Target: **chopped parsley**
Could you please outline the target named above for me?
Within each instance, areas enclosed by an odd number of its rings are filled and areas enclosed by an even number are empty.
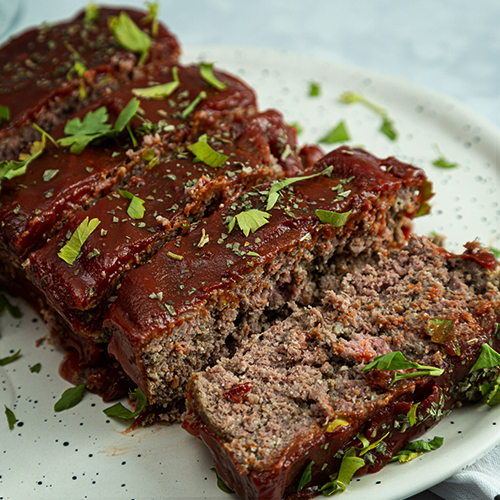
[[[328,424],[326,431],[330,433],[334,431],[337,427],[343,426],[347,426],[351,423],[350,422],[346,420],[341,418],[337,418]]]
[[[48,182],[54,178],[59,172],[59,169],[49,169],[45,170],[42,177],[44,182]]]
[[[19,358],[21,351],[20,349],[10,356],[6,357],[0,359],[0,366],[4,366],[13,362]]]
[[[154,38],[158,35],[159,26],[158,17],[159,2],[151,2],[147,1],[146,4],[148,8],[148,14],[143,18],[143,22],[152,22],[151,32]]]
[[[110,19],[109,23],[112,34],[122,47],[133,52],[140,54],[138,66],[142,66],[148,55],[151,45],[151,38],[134,23],[127,13],[122,11],[118,17],[114,17]]]
[[[396,351],[375,357],[373,361],[364,367],[361,371],[368,371],[375,368],[384,371],[391,371],[413,369],[419,370],[419,371],[408,373],[402,373],[396,372],[392,381],[389,387],[390,387],[397,381],[402,379],[424,375],[435,376],[439,376],[445,371],[442,369],[430,366],[421,365],[415,362],[408,361],[400,351]]]
[[[217,480],[217,485],[219,488],[220,489],[226,493],[231,494],[232,494],[235,492],[229,488],[223,481],[220,477],[215,467],[214,467],[210,469],[215,473]]]
[[[315,212],[321,222],[330,224],[336,227],[341,227],[345,225],[350,214],[351,214],[352,210],[347,211],[342,213],[329,211],[319,209],[315,211]]]
[[[10,409],[5,405],[4,406],[5,410],[5,414],[7,418],[9,428],[11,431],[14,427],[17,420],[12,410]]]
[[[433,165],[440,168],[447,169],[455,168],[460,164],[456,163],[453,163],[446,159],[445,157],[437,145],[435,145],[435,147],[439,155],[438,158],[433,161],[432,164]]]
[[[137,220],[143,218],[145,213],[144,200],[134,195],[128,191],[120,189],[119,192],[125,199],[130,199],[130,203],[127,209],[127,214],[132,218]]]
[[[482,344],[480,354],[478,358],[472,368],[470,372],[476,371],[481,369],[492,368],[500,365],[500,354],[492,348],[486,343]]]
[[[141,389],[137,388],[129,393],[131,397],[137,400],[138,404],[137,410],[133,412],[130,410],[124,407],[122,403],[118,403],[114,405],[103,410],[104,413],[108,416],[127,420],[134,419],[143,411],[146,406],[147,402],[147,398]]]
[[[133,94],[141,98],[148,99],[163,99],[171,95],[180,85],[180,81],[178,75],[178,68],[173,66],[172,73],[173,81],[167,83],[149,87],[140,89],[132,89]]]
[[[31,373],[39,373],[41,369],[41,363],[37,363],[29,368]]]
[[[71,236],[66,244],[61,249],[58,255],[64,261],[71,266],[78,257],[82,247],[85,242],[91,234],[98,226],[101,222],[97,217],[89,221],[88,215],[82,222]]]
[[[66,410],[73,407],[78,404],[81,400],[86,387],[84,383],[77,386],[64,391],[60,399],[55,403],[54,407],[54,411],[58,412]]]
[[[88,26],[93,24],[98,20],[99,12],[99,7],[92,2],[90,3],[89,3],[85,9],[84,25]]]
[[[274,182],[269,190],[267,202],[266,210],[270,210],[274,207],[277,202],[279,198],[279,192],[284,188],[296,182],[306,180],[317,177],[323,175],[329,175],[333,170],[333,166],[330,166],[321,172],[312,175],[299,177],[293,177],[284,179],[280,181]]]
[[[338,492],[345,491],[352,479],[354,475],[359,469],[365,465],[365,460],[356,456],[355,448],[351,447],[345,451],[340,467],[339,472],[330,476],[330,481],[324,485],[318,490],[326,496],[330,496]]]
[[[22,314],[19,308],[19,307],[12,305],[8,299],[4,294],[0,294],[0,314],[5,310],[7,310],[12,317],[16,319],[22,318]]]
[[[337,125],[329,132],[318,141],[319,143],[326,144],[332,144],[340,142],[344,142],[350,140],[350,137],[345,124],[344,121],[342,121]]]
[[[7,122],[10,118],[10,108],[6,106],[2,105],[0,105],[0,122],[3,120],[7,120]]]
[[[191,152],[204,163],[212,167],[216,168],[221,166],[229,157],[216,151],[208,144],[207,139],[207,135],[205,134],[199,137],[197,142],[187,147],[187,149]]]
[[[213,63],[201,62],[200,65],[200,74],[203,79],[213,87],[219,90],[224,90],[226,87],[226,83],[221,81],[217,79],[213,73]]]
[[[311,471],[313,464],[314,466],[314,461],[311,461],[305,469],[302,475],[298,485],[297,490],[298,493],[303,489],[305,485],[311,481],[312,477]]]
[[[405,463],[410,461],[416,458],[421,455],[425,452],[433,451],[441,447],[443,443],[444,439],[441,437],[436,436],[430,441],[419,440],[407,444],[401,449],[391,458],[390,462],[398,461],[401,463]]]
[[[185,119],[195,108],[201,101],[201,100],[206,99],[207,95],[205,91],[201,91],[195,99],[183,110],[182,114],[182,118]]]
[[[261,211],[257,209],[252,209],[245,211],[241,212],[235,216],[231,219],[228,225],[229,232],[231,232],[235,226],[236,222],[246,237],[252,232],[253,233],[263,226],[268,223],[271,216],[269,213]]]
[[[396,140],[398,135],[393,122],[389,117],[386,110],[370,101],[362,95],[358,93],[352,92],[344,92],[340,97],[340,101],[345,104],[351,104],[357,102],[362,104],[376,113],[382,117],[382,124],[379,130],[384,134],[391,140]]]
[[[310,82],[308,95],[311,97],[316,97],[320,95],[321,91],[321,87],[319,82]]]

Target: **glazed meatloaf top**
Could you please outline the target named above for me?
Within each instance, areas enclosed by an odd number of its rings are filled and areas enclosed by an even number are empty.
[[[8,117],[0,120],[0,160],[12,158],[26,140],[32,140],[36,137],[30,124],[37,123],[48,131],[70,114],[109,88],[115,88],[130,79],[156,68],[167,68],[177,63],[180,48],[174,36],[162,25],[147,17],[146,13],[130,9],[98,8],[77,14],[75,18],[65,23],[44,26],[27,31],[4,45],[0,50],[0,106],[8,108]],[[125,39],[120,34],[132,24],[142,31],[145,47],[149,46],[142,61],[141,54],[129,49]],[[119,26],[112,29],[109,22],[115,17],[119,21]],[[21,138],[11,140],[5,139],[21,133]]]
[[[224,480],[244,498],[280,498],[295,491],[304,467],[313,460],[311,485],[325,483],[337,466],[333,456],[350,442],[359,447],[355,437],[361,430],[370,443],[386,437],[385,455],[374,453],[370,467],[375,470],[388,460],[404,442],[403,437],[392,443],[389,425],[382,434],[374,423],[397,401],[413,404],[423,402],[417,409],[416,419],[430,425],[443,414],[444,397],[436,407],[427,408],[423,401],[439,387],[449,403],[464,396],[456,393],[459,381],[467,375],[479,354],[481,345],[487,341],[499,351],[500,338],[495,335],[500,319],[499,271],[491,253],[475,244],[466,251],[465,257],[452,255],[430,243],[426,238],[411,236],[408,246],[343,278],[336,290],[326,291],[321,307],[298,309],[288,318],[261,334],[242,341],[233,357],[221,359],[214,367],[193,376],[189,385],[188,410],[183,426],[190,432],[203,438],[211,448]],[[407,360],[439,369],[435,377],[425,371],[417,377],[395,379],[395,371],[363,370],[375,357],[396,352],[403,354]],[[408,377],[416,369],[398,371]],[[314,450],[325,452],[320,461]],[[471,250],[477,259],[471,261]]]

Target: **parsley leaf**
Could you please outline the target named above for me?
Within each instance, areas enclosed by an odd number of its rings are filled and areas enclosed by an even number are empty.
[[[266,210],[271,210],[275,205],[279,198],[279,193],[281,190],[289,185],[299,181],[306,180],[317,177],[323,175],[329,175],[334,170],[332,165],[321,172],[307,176],[286,178],[280,181],[274,182],[269,190],[267,203]]]
[[[182,114],[182,118],[184,119],[191,113],[201,100],[206,99],[207,95],[205,91],[201,91],[195,99],[183,110]]]
[[[397,381],[406,378],[414,377],[422,375],[439,376],[444,372],[444,370],[436,367],[421,365],[415,362],[408,361],[400,351],[396,351],[375,357],[373,361],[364,367],[361,371],[367,371],[376,368],[385,371],[390,371],[412,369],[418,369],[419,371],[403,374],[396,371],[394,378],[389,386],[390,387]]]
[[[148,2],[147,0],[146,4],[148,8],[148,14],[144,17],[142,21],[146,23],[147,22],[151,21],[152,25],[151,30],[152,35],[155,37],[158,35],[159,23],[157,18],[158,16],[158,12],[159,6],[158,2]]]
[[[445,157],[441,156],[440,157],[432,162],[433,165],[438,167],[447,169],[454,168],[458,166],[458,163],[452,163],[448,161]]]
[[[173,81],[167,83],[149,87],[140,89],[132,89],[133,94],[139,97],[146,99],[162,99],[169,96],[179,87],[180,83],[178,76],[178,71],[177,67],[173,67],[172,70]]]
[[[81,385],[68,389],[64,391],[60,399],[55,403],[54,407],[54,411],[58,412],[66,410],[73,407],[78,404],[81,400],[83,396],[85,389],[85,384],[81,384]]]
[[[382,123],[380,129],[380,131],[393,141],[397,139],[398,134],[394,126],[393,122],[389,117],[386,110],[365,98],[363,95],[355,92],[346,92],[340,95],[340,102],[347,104],[358,103],[362,104],[382,117]]]
[[[12,431],[17,420],[13,412],[5,405],[4,404],[5,411],[5,415],[6,415],[10,431],[11,429]]]
[[[231,494],[232,494],[235,492],[229,488],[223,481],[220,477],[215,467],[212,467],[210,470],[214,472],[216,475],[217,481],[217,485],[219,488],[220,489],[226,493]]]
[[[480,390],[484,397],[482,401],[491,407],[495,406],[500,403],[500,373],[497,378],[491,382],[480,386]]]
[[[54,178],[59,172],[59,169],[49,169],[45,170],[42,177],[44,182],[48,182]]]
[[[352,210],[343,213],[328,211],[319,209],[315,211],[315,212],[321,222],[330,224],[336,227],[340,227],[345,225],[350,214],[351,214]]]
[[[425,452],[433,451],[441,447],[443,443],[444,438],[436,436],[430,441],[419,440],[407,444],[394,455],[389,462],[393,462],[398,461],[401,463],[405,463],[410,461],[416,458]]]
[[[128,191],[119,189],[119,193],[125,198],[131,200],[128,208],[127,209],[127,213],[131,218],[136,219],[142,219],[144,215],[145,211],[144,204],[144,200],[134,195]]]
[[[0,366],[4,366],[13,362],[19,358],[21,351],[22,350],[17,350],[13,355],[6,357],[0,359]]]
[[[89,3],[85,9],[85,12],[84,23],[87,27],[88,26],[95,23],[98,19],[99,13],[99,7],[92,2],[90,3]]]
[[[500,354],[492,348],[486,343],[482,344],[480,354],[478,358],[472,368],[470,372],[476,371],[482,369],[495,367],[500,365]]]
[[[256,231],[261,227],[268,223],[271,216],[271,214],[255,209],[251,209],[240,213],[233,217],[229,223],[228,228],[230,233],[234,227],[236,222],[246,237],[248,236],[250,232],[254,233]]]
[[[133,118],[136,114],[138,110],[140,105],[140,101],[134,97],[127,104],[120,113],[115,123],[113,131],[115,135],[116,134],[122,132],[130,123]]]
[[[39,363],[36,364],[30,367],[30,372],[35,373],[39,373],[41,369],[41,364]]]
[[[200,74],[203,79],[212,86],[218,90],[224,90],[226,87],[226,83],[221,81],[217,79],[213,73],[213,63],[201,62],[200,65]]]
[[[3,120],[9,120],[10,118],[10,111],[9,107],[2,105],[0,105],[0,122]]]
[[[200,136],[197,142],[187,147],[187,149],[193,153],[199,159],[206,164],[212,167],[216,168],[222,165],[229,157],[216,151],[208,144],[207,139],[207,135],[205,134]]]
[[[130,51],[140,54],[138,66],[142,66],[149,52],[152,43],[150,38],[146,33],[139,29],[126,12],[122,11],[118,17],[114,17],[110,19],[109,23],[112,34],[121,46]]]
[[[297,488],[297,493],[298,493],[303,489],[305,485],[311,481],[312,477],[311,471],[313,464],[314,466],[314,461],[311,461],[305,469],[302,475]]]
[[[147,398],[140,388],[136,388],[135,390],[130,392],[130,396],[138,401],[138,409],[134,412],[124,407],[122,403],[118,403],[110,407],[109,407],[102,411],[108,416],[122,419],[127,420],[136,418],[143,410],[146,406],[147,402]]]
[[[22,314],[19,308],[19,307],[12,305],[6,296],[2,294],[0,294],[0,314],[5,310],[7,310],[12,317],[16,319],[22,318]]]
[[[309,93],[307,94],[311,97],[314,97],[319,96],[321,92],[321,88],[320,83],[316,82],[310,82],[309,89]]]
[[[63,246],[58,254],[59,257],[71,266],[78,257],[82,247],[85,242],[91,234],[98,226],[100,223],[99,219],[95,218],[89,221],[88,215],[78,227],[72,235],[67,243]]]
[[[327,144],[333,144],[339,142],[344,142],[350,140],[350,137],[345,124],[344,121],[342,121],[317,142]]]
[[[345,451],[338,474],[334,474],[329,477],[331,481],[322,486],[319,490],[321,492],[326,496],[331,496],[336,493],[346,490],[354,475],[359,469],[365,465],[365,460],[356,456],[355,448],[351,447]]]

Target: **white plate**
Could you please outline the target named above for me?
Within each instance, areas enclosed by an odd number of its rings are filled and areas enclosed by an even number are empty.
[[[304,129],[301,142],[315,142],[343,118],[351,133],[350,145],[362,145],[379,156],[394,155],[423,167],[434,182],[436,192],[433,215],[417,220],[416,230],[424,235],[434,231],[447,235],[448,249],[460,252],[462,243],[478,238],[485,244],[500,247],[500,208],[498,198],[500,175],[497,145],[500,141],[500,131],[484,119],[452,100],[420,86],[385,75],[294,54],[258,49],[215,48],[184,49],[184,61],[208,60],[241,76],[257,89],[261,108],[276,107],[282,111],[289,122],[299,122]],[[68,386],[56,373],[62,355],[45,343],[36,348],[35,342],[46,334],[45,328],[24,305],[24,317],[17,322],[4,313],[0,319],[0,358],[21,348],[23,357],[0,370],[0,402],[10,407],[20,422],[11,432],[0,416],[0,499],[19,499],[34,495],[39,499],[76,499],[229,498],[216,487],[210,454],[203,445],[176,426],[156,426],[125,433],[127,426],[108,418],[101,412],[107,405],[94,395],[86,394],[80,405],[61,413],[54,413],[53,405]],[[446,439],[442,448],[405,465],[392,464],[379,473],[355,480],[341,499],[401,500],[440,482],[500,443],[500,407],[475,406],[454,412],[427,435],[441,435]],[[380,117],[359,104],[347,106],[338,102],[339,93],[348,90],[358,91],[387,109],[400,135],[394,143],[379,132]],[[460,163],[456,169],[442,170],[431,165],[438,155],[435,144],[450,161]],[[321,82],[321,97],[308,97],[309,81]],[[43,365],[40,373],[31,373],[29,367],[39,362]]]

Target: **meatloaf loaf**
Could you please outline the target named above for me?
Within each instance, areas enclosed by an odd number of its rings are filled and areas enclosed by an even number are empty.
[[[206,443],[212,452],[218,472],[226,484],[245,499],[277,500],[302,490],[303,495],[344,488],[335,478],[344,457],[360,457],[359,472],[378,471],[408,441],[436,423],[457,403],[480,398],[479,384],[485,387],[498,376],[498,367],[477,368],[476,361],[483,351],[500,350],[500,273],[493,255],[474,242],[463,256],[452,255],[423,238],[411,236],[407,247],[345,276],[334,289],[324,291],[321,306],[295,309],[291,316],[260,334],[242,340],[234,355],[220,360],[215,366],[191,377],[183,427]],[[396,354],[405,361],[393,368],[386,361]]]
[[[0,161],[13,159],[26,144],[40,136],[32,126],[33,122],[49,131],[70,115],[107,91],[118,88],[125,82],[159,68],[168,69],[177,63],[180,48],[174,36],[162,25],[147,17],[146,13],[130,9],[94,8],[78,14],[74,19],[64,23],[42,26],[23,33],[0,48],[0,105],[3,111],[0,120]],[[145,57],[139,66],[140,54],[128,48],[120,33],[132,24],[143,29]],[[110,27],[110,21],[114,18],[119,21],[118,31]]]
[[[335,258],[343,253],[351,255],[378,250],[404,243],[403,229],[424,201],[422,193],[427,182],[422,171],[392,159],[380,160],[363,151],[340,148],[322,159],[303,176],[261,186],[244,194],[204,220],[186,234],[167,244],[149,261],[129,274],[123,281],[104,324],[112,334],[109,349],[132,379],[169,419],[178,418],[178,406],[182,407],[186,383],[193,372],[213,363],[221,356],[229,353],[233,345],[248,335],[257,333],[274,315],[286,313],[287,302],[294,301],[306,304],[314,301],[322,276],[335,266]],[[323,214],[331,218],[319,220]]]

